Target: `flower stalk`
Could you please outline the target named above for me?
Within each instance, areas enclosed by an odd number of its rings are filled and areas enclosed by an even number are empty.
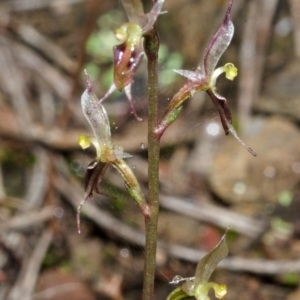
[[[148,60],[148,140],[148,189],[150,212],[149,217],[145,218],[146,235],[145,254],[144,280],[143,295],[143,300],[154,300],[154,284],[156,260],[157,234],[157,227],[159,211],[159,169],[160,147],[160,141],[159,137],[155,132],[156,127],[158,120],[158,61],[159,39],[156,31],[154,28],[150,33],[145,36],[144,45],[145,52]]]

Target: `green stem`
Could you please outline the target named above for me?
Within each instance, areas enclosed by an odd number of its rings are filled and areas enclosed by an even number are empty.
[[[158,121],[157,117],[158,107],[157,91],[158,89],[158,57],[159,41],[157,33],[154,28],[145,38],[144,43],[144,48],[148,61],[148,112],[149,116],[148,127],[148,179],[149,199],[150,213],[149,217],[145,217],[146,238],[145,251],[144,281],[143,294],[143,300],[154,300],[154,295],[155,264],[156,258],[157,236],[157,226],[159,211],[159,158],[160,152],[159,137],[155,132]]]

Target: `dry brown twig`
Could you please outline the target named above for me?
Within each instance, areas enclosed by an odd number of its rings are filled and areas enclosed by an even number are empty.
[[[9,300],[30,300],[34,290],[39,272],[41,264],[48,249],[51,243],[53,238],[53,234],[51,230],[47,229],[44,230],[36,244],[36,246],[29,259],[27,264],[24,264],[21,271],[18,279],[6,299]]]
[[[240,49],[239,68],[238,106],[239,123],[243,130],[248,129],[250,120],[252,107],[254,100],[258,97],[261,86],[263,72],[265,64],[265,57],[269,39],[270,38],[272,22],[275,11],[279,0],[269,1],[254,0],[249,2],[248,14],[246,20],[242,42]]]
[[[35,211],[23,213],[10,218],[10,219],[0,224],[0,233],[3,232],[8,231],[17,230],[21,231],[28,230],[28,228],[35,226],[49,220],[55,216],[55,210],[57,210],[53,207],[48,207],[45,207],[38,211]]]
[[[253,259],[234,257],[224,259],[220,264],[220,267],[230,270],[250,272],[258,274],[277,274],[291,272],[300,272],[300,260],[273,261],[264,259]],[[118,220],[102,210],[91,202],[87,202],[83,208],[82,211],[89,219],[102,228],[126,241],[140,246],[144,246],[144,234],[138,230],[131,227]],[[177,245],[169,245],[162,241],[158,241],[158,247],[172,256],[192,262],[197,263],[206,253],[202,251]],[[72,184],[61,175],[55,179],[55,186],[64,197],[76,208],[81,199],[80,195],[83,195],[83,191],[76,182],[72,182]]]
[[[68,55],[58,46],[40,33],[33,27],[29,25],[25,24],[20,25],[12,22],[6,25],[6,27],[19,36],[23,42],[27,44],[31,47],[39,51],[53,62],[70,74],[73,74],[77,68],[77,63],[70,59]]]
[[[161,195],[160,198],[160,202],[161,206],[170,210],[180,213],[198,220],[210,223],[225,229],[229,227],[233,230],[247,237],[256,238],[260,235],[265,231],[267,226],[263,222],[255,220],[251,218],[214,205],[208,203],[202,202],[201,205],[197,205],[190,200],[192,199],[181,199],[177,197]]]

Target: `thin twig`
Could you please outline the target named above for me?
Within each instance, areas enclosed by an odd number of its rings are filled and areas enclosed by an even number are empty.
[[[262,74],[264,67],[266,50],[271,32],[272,20],[279,0],[267,1],[254,0],[249,2],[248,14],[246,18],[247,19],[244,30],[243,38],[240,50],[239,93],[238,97],[239,123],[243,131],[249,127],[252,106],[255,99],[258,97],[261,86]]]
[[[299,60],[300,56],[300,5],[299,0],[288,0],[290,8],[290,10],[293,22],[294,32],[293,30],[294,36],[294,47],[295,55]]]
[[[70,81],[49,63],[40,57],[32,50],[27,47],[21,45],[17,43],[12,43],[12,47],[18,54],[18,58],[21,63],[27,68],[35,72],[48,83],[57,94],[64,100],[67,98],[70,92]]]
[[[54,286],[41,291],[41,292],[36,293],[32,296],[31,300],[40,300],[55,299],[55,297],[61,297],[62,294],[68,293],[72,294],[77,292],[77,291],[82,289],[82,283],[76,282],[70,282],[72,283],[67,283],[59,285]]]
[[[2,166],[0,163],[0,202],[1,204],[1,200],[6,196],[6,191],[4,186],[3,177]]]
[[[249,272],[260,274],[278,274],[290,272],[300,272],[300,260],[279,260],[275,261],[263,259],[257,259],[233,257],[225,258],[220,264],[220,267],[229,270]],[[144,246],[145,244],[145,239],[144,234],[140,231],[125,224],[102,210],[91,202],[88,202],[83,208],[83,213],[96,224],[102,228],[124,240],[135,245]],[[158,247],[166,252],[167,254],[177,258],[196,263],[206,254],[204,251],[199,250],[177,245],[171,245],[162,241],[158,241]],[[83,193],[83,189],[80,189],[77,183],[70,183],[62,176],[58,176],[55,181],[55,186],[59,191],[72,205],[76,209]],[[76,227],[75,221],[73,226]]]
[[[40,33],[33,27],[29,25],[24,24],[20,25],[12,23],[8,24],[8,26],[12,31],[18,35],[21,39],[23,41],[33,48],[37,49],[39,51],[48,58],[62,68],[68,73],[73,74],[77,68],[77,64],[71,59],[68,56],[62,49]]]
[[[82,2],[87,1],[85,0],[55,0],[57,1],[49,0],[44,0],[42,1],[38,0],[12,0],[11,2],[10,0],[10,5],[11,11],[17,11],[15,12],[26,11],[35,10],[48,8],[52,6],[55,1],[56,5],[61,4],[65,5],[66,4],[71,5]]]
[[[48,178],[47,174],[49,167],[49,158],[47,154],[43,148],[37,147],[34,151],[35,157],[36,155],[37,160],[34,166],[30,181],[28,185],[27,192],[26,191],[25,201],[31,205],[35,207],[41,207],[44,200],[46,191],[48,184]]]
[[[30,107],[28,100],[26,96],[26,87],[25,76],[23,76],[22,68],[18,68],[15,62],[18,56],[14,49],[12,52],[12,44],[4,35],[0,37],[0,53],[1,77],[0,84],[3,90],[7,92],[10,96],[14,108],[17,113],[17,123],[22,134],[26,136],[26,137],[31,135],[32,127],[32,115]]]
[[[53,237],[53,233],[49,230],[45,230],[38,241],[34,250],[27,264],[24,265],[20,274],[20,276],[7,298],[9,300],[30,300],[35,287],[41,264],[50,245],[52,241]]]
[[[46,207],[39,211],[28,212],[12,217],[7,221],[5,222],[1,222],[0,227],[0,233],[5,231],[18,230],[22,231],[42,223],[54,217],[55,213],[55,208],[51,207]]]
[[[192,202],[191,199],[181,199],[177,197],[161,195],[160,198],[160,205],[165,208],[169,209],[201,221],[207,222],[209,223],[225,229],[229,226],[233,230],[246,236],[250,237],[255,238],[262,234],[266,229],[266,223],[256,220],[217,206],[208,203],[202,202],[200,206]]]

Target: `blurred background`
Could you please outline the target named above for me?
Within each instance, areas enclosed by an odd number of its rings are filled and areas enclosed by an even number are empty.
[[[78,235],[76,225],[76,208],[82,198],[85,169],[95,156],[94,149],[82,150],[77,143],[79,135],[91,135],[91,131],[81,111],[80,97],[85,88],[82,68],[87,67],[99,99],[112,83],[112,47],[118,43],[113,32],[127,20],[119,0],[1,0],[0,7],[0,299],[19,300],[40,299],[106,300],[141,299],[143,262],[144,223],[139,210],[125,191],[123,181],[114,170],[109,169],[99,189],[112,197],[96,195],[85,206],[81,216],[82,235]],[[175,275],[193,277],[198,260],[217,243],[227,227],[231,228],[227,238],[231,255],[221,263],[211,280],[228,285],[227,299],[293,300],[300,299],[299,279],[300,265],[300,185],[300,4],[298,0],[234,0],[232,18],[235,25],[235,34],[232,42],[219,63],[233,62],[239,69],[238,77],[232,82],[220,77],[217,84],[220,93],[226,97],[233,113],[234,125],[241,137],[259,156],[253,157],[231,136],[224,136],[216,110],[205,93],[198,93],[186,103],[180,117],[166,132],[161,141],[159,246],[157,255],[156,298],[163,300],[175,287],[169,283]],[[222,22],[227,4],[226,0],[166,0],[157,26],[160,36],[159,112],[162,116],[171,98],[186,81],[172,69],[196,69],[205,47]],[[116,92],[105,102],[111,124],[113,141],[134,156],[128,162],[138,178],[143,189],[147,194],[147,113],[146,58],[134,79],[133,92],[136,111],[145,121],[137,122],[132,115],[124,93]],[[150,1],[144,1],[148,12]]]

